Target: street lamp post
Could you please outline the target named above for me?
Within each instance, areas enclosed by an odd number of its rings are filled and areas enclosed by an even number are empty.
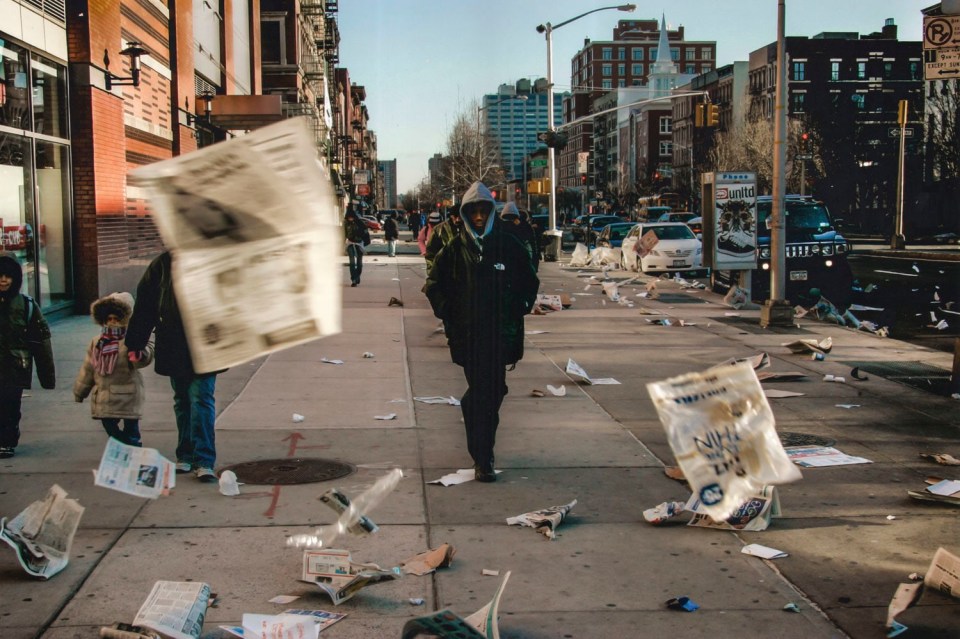
[[[548,132],[555,132],[554,121],[553,73],[552,52],[552,31],[593,13],[606,10],[615,10],[627,12],[633,12],[637,6],[633,4],[625,4],[603,7],[591,10],[564,21],[556,25],[547,22],[536,27],[537,32],[545,34],[547,49],[547,96]],[[560,252],[560,235],[557,230],[556,221],[555,149],[551,145],[548,150],[549,207],[548,228],[547,234],[551,237],[549,246],[545,253],[545,261],[555,261]]]

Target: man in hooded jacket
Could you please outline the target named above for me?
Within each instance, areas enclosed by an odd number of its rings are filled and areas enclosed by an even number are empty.
[[[495,214],[495,200],[486,186],[477,181],[463,195],[460,211],[463,223],[458,234],[440,250],[430,270],[424,290],[436,316],[444,322],[452,361],[463,368],[468,388],[461,400],[468,450],[475,463],[475,479],[485,482],[495,482],[494,447],[500,407],[508,390],[505,379],[506,367],[514,365],[523,355],[524,325],[523,316],[532,310],[540,284],[526,250],[517,239],[503,230]]]
[[[41,386],[45,389],[55,389],[55,367],[52,350],[50,329],[37,304],[31,297],[20,293],[23,280],[22,268],[14,253],[0,250],[0,458],[9,458],[14,456],[20,435],[21,406],[23,390],[31,388],[34,361],[37,367],[37,373]]]

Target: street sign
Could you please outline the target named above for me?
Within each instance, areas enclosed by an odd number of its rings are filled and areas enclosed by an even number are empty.
[[[949,47],[960,47],[960,15],[943,15],[941,16],[925,16],[924,21],[924,41],[923,46],[925,50]]]
[[[548,163],[547,159],[543,158],[539,158],[531,160],[530,164],[531,168],[537,168],[546,167]]]
[[[813,158],[812,154],[796,154],[795,157],[798,160],[812,160]]]
[[[934,49],[928,49],[924,51],[924,58],[925,80],[935,80],[960,78],[960,46],[953,46]]]
[[[888,135],[892,138],[896,138],[900,136],[901,131],[900,127],[890,127],[888,130]],[[909,127],[904,129],[904,136],[908,138],[913,137],[914,133],[914,129]]]

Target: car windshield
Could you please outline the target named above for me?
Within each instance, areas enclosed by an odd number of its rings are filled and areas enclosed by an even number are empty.
[[[620,218],[614,217],[606,217],[604,218],[598,218],[592,221],[591,225],[596,228],[601,228],[608,225],[612,222],[616,221]]]
[[[615,240],[624,238],[629,231],[631,227],[629,224],[624,226],[609,226],[609,238]]]
[[[807,229],[815,231],[823,231],[832,227],[831,221],[828,212],[822,204],[814,202],[788,202],[786,204],[786,221],[788,229]],[[758,227],[762,234],[767,229],[766,221],[770,214],[772,204],[768,202],[758,203]]]
[[[674,240],[697,239],[688,226],[684,225],[665,225],[663,226],[651,226],[648,230],[652,230],[660,240]]]

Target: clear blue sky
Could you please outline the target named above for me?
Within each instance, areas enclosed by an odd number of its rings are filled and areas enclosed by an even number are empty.
[[[413,189],[427,173],[427,160],[436,152],[444,153],[447,133],[455,117],[483,94],[496,92],[497,86],[524,78],[546,77],[546,40],[534,28],[544,22],[558,23],[595,8],[612,5],[617,1],[551,0],[341,0],[339,4],[340,66],[348,68],[352,82],[366,87],[372,129],[377,133],[379,159],[397,159],[399,193]],[[635,12],[601,11],[567,25],[553,32],[554,79],[557,90],[569,90],[571,57],[581,48],[585,37],[595,41],[611,41],[613,29],[619,19],[659,19],[664,12],[669,27],[684,26],[686,39],[717,41],[717,66],[748,59],[749,53],[776,40],[777,0],[675,0],[656,3],[639,1]],[[786,0],[786,35],[811,36],[824,31],[854,31],[864,34],[880,30],[886,18],[895,19],[900,40],[922,40],[922,9],[935,4],[935,0]]]

